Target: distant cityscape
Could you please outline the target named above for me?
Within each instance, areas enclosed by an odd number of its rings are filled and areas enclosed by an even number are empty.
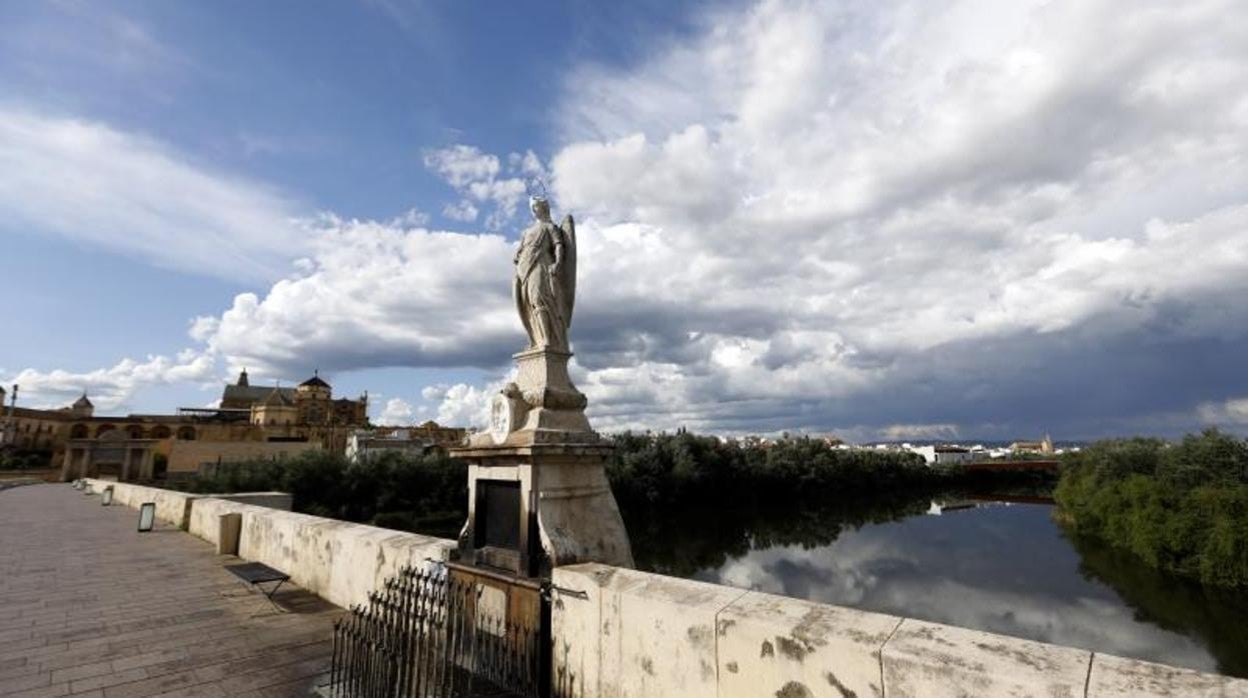
[[[334,398],[332,386],[316,373],[295,387],[252,385],[246,369],[233,382],[225,385],[217,407],[177,409],[175,414],[132,414],[124,416],[96,416],[94,406],[86,392],[70,405],[55,410],[18,407],[18,385],[10,392],[0,388],[0,400],[6,404],[0,427],[0,447],[52,470],[59,469],[62,480],[83,477],[111,477],[124,481],[193,477],[226,461],[285,458],[317,449],[361,458],[371,452],[399,450],[425,452],[460,442],[468,431],[430,421],[414,426],[378,426],[368,421],[368,393],[355,398]]]

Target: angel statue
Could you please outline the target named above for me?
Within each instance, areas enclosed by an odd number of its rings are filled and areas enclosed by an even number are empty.
[[[574,222],[571,215],[565,216],[561,226],[552,222],[549,202],[544,197],[537,196],[530,198],[530,208],[535,220],[522,234],[514,259],[515,271],[513,293],[519,314],[529,339],[529,349],[546,349],[569,352],[568,335],[574,301],[576,277],[576,243]]]

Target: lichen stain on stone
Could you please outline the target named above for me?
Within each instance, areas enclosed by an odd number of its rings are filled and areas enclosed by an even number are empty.
[[[724,665],[729,673],[738,673],[739,668],[737,662],[732,661]]]
[[[775,656],[775,651],[774,647],[770,641],[764,640],[762,643],[760,653],[760,658],[773,657]]]
[[[1009,656],[1016,662],[1033,668],[1043,673],[1047,673],[1055,668],[1045,657],[1036,655],[998,643],[992,644],[976,642],[975,646],[983,651],[1003,656]]]
[[[780,690],[775,693],[776,698],[812,698],[812,693],[804,684],[794,681],[788,681]]]
[[[825,609],[811,608],[803,616],[793,628],[790,634],[793,638],[806,646],[807,651],[812,651],[815,647],[827,645],[826,637],[832,630],[832,623]]]
[[[704,659],[700,659],[700,669],[703,682],[707,682],[712,681],[715,677],[714,667],[710,663]]]
[[[652,659],[648,657],[642,657],[640,660],[641,667],[644,672],[651,676],[655,675],[653,663]]]
[[[800,663],[813,648],[805,645],[805,644],[790,638],[782,636],[776,636],[776,646],[782,655]]]
[[[690,643],[695,647],[709,647],[713,641],[711,629],[707,626],[703,625],[697,625],[690,627],[687,631],[687,636]]]
[[[825,673],[825,678],[832,687],[837,690],[842,698],[857,698],[857,693],[847,688],[831,671]]]
[[[723,619],[718,621],[717,626],[717,634],[721,637],[725,636],[729,628],[736,624],[737,621],[733,619]]]

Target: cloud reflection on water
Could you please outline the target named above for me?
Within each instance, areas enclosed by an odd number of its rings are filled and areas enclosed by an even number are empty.
[[[1136,618],[1136,613],[1109,586],[1084,578],[1079,569],[1079,556],[1049,520],[1049,506],[1015,505],[949,512],[941,516],[922,516],[843,531],[833,544],[815,547],[777,546],[756,550],[696,575],[699,579],[811,600],[915,618],[1216,672],[1215,658],[1199,641]]]

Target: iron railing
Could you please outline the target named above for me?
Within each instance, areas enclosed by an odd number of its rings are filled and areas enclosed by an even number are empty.
[[[506,610],[487,612],[480,603],[482,585],[450,574],[446,568],[432,566],[420,569],[407,567],[396,577],[388,580],[381,591],[370,594],[368,605],[352,607],[349,614],[335,624],[329,692],[337,698],[456,698],[472,696],[514,696],[541,698],[541,633],[536,624],[506,618]]]

